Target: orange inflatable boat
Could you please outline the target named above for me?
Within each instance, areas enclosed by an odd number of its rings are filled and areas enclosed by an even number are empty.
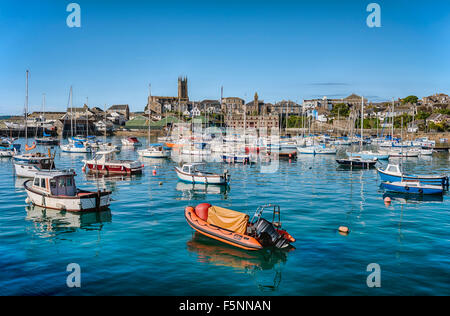
[[[242,213],[204,203],[194,207],[189,206],[185,208],[185,216],[186,220],[191,227],[198,232],[206,236],[236,247],[247,250],[260,250],[267,247],[288,248],[295,239],[285,231],[281,229],[281,222],[275,222],[275,215],[279,213],[279,207],[274,205],[260,206],[250,222],[247,214]],[[274,207],[274,215],[272,223],[262,218],[262,211],[268,207]]]

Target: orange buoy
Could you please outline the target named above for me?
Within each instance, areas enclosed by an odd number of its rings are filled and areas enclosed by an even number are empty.
[[[338,231],[343,234],[348,234],[350,232],[348,227],[342,226],[340,227],[339,227]]]
[[[152,172],[155,177],[157,173],[156,170],[157,169],[152,169],[154,170]]]

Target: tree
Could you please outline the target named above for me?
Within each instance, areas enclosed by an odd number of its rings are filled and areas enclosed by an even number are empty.
[[[415,104],[418,102],[418,97],[413,95],[411,95],[403,99],[402,100],[402,104],[408,104],[406,103]]]
[[[341,103],[334,105],[332,111],[331,109],[331,114],[335,117],[339,117],[337,116],[344,117],[348,117],[350,112],[350,109],[348,105],[344,103]]]

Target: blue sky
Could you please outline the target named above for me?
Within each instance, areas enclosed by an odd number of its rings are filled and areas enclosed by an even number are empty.
[[[438,92],[450,93],[450,0],[427,1],[401,0],[377,1],[335,0],[285,1],[226,0],[193,1],[185,0],[146,1],[46,0],[34,1],[0,0],[0,114],[19,114],[23,112],[25,93],[25,70],[30,69],[30,110],[40,110],[42,93],[46,93],[47,110],[65,111],[70,85],[74,90],[74,106],[81,106],[88,96],[90,106],[129,104],[133,111],[141,111],[145,105],[150,82],[153,95],[176,95],[178,75],[189,76],[189,96],[194,100],[219,99],[222,84],[225,96],[236,96],[251,100],[255,92],[268,103],[288,99],[300,102],[304,98],[328,96],[340,98],[351,93],[361,94],[374,101],[385,100],[414,94],[420,97]],[[368,28],[366,7],[371,1],[381,4],[382,28]],[[66,7],[71,1],[81,5],[81,28],[68,28]]]

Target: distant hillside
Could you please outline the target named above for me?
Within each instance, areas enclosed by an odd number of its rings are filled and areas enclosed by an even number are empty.
[[[0,120],[5,120],[11,118],[11,116],[10,115],[6,115],[4,116],[0,116]]]

